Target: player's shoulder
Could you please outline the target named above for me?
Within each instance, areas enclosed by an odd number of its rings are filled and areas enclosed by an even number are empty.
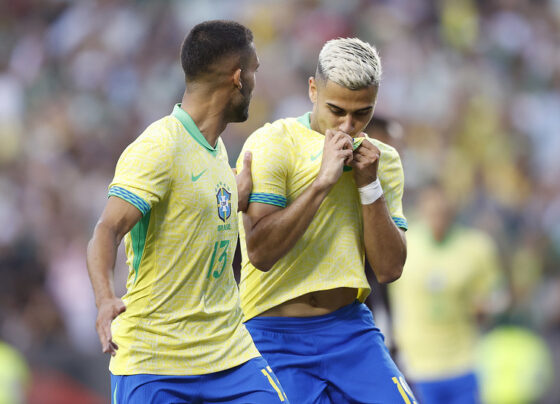
[[[374,138],[372,138],[366,135],[366,139],[368,140],[380,150],[380,154],[379,171],[381,175],[382,179],[390,179],[401,178],[403,170],[402,163],[398,151],[393,147]]]
[[[297,118],[281,118],[269,123],[267,123],[255,131],[252,135],[266,137],[280,137],[284,138],[288,137],[293,130],[297,122]]]
[[[476,249],[493,250],[497,247],[492,237],[486,232],[480,229],[473,227],[457,224],[455,227],[455,231],[460,235],[464,242]]]
[[[164,147],[172,145],[177,133],[175,120],[171,116],[167,116],[153,122],[145,128],[143,132],[130,144],[139,147],[144,144],[152,146],[152,147],[157,145]]]
[[[157,120],[151,123],[145,130],[142,135],[148,138],[156,139],[162,142],[169,141],[181,134],[180,133],[181,123],[177,119],[172,116],[168,115]]]
[[[152,123],[146,127],[142,133],[138,136],[122,151],[120,159],[121,164],[125,164],[125,161],[135,161],[139,159],[153,159],[157,154],[158,158],[165,156],[170,156],[175,153],[175,144],[174,139],[171,122],[164,117]]]
[[[288,145],[292,142],[292,136],[297,120],[294,118],[282,118],[269,123],[264,124],[263,126],[255,130],[247,139],[246,144],[273,144],[277,147],[283,144]]]
[[[377,139],[370,137],[366,135],[366,139],[368,140],[380,150],[382,159],[384,158],[388,160],[401,160],[398,152],[394,147],[387,144]]]
[[[164,142],[169,139],[173,131],[173,122],[170,118],[172,117],[163,117],[149,124],[140,134],[134,141],[149,141]]]

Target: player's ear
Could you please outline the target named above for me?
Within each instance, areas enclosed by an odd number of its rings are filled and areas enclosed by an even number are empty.
[[[309,90],[308,88],[309,97],[312,103],[315,104],[316,104],[317,100],[317,87],[315,78],[312,76],[310,76],[308,82],[309,80]]]
[[[237,68],[239,69],[236,69],[232,77],[233,85],[239,89],[240,91],[242,87],[241,74],[241,68]]]

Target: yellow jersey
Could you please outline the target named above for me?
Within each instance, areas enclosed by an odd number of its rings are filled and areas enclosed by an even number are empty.
[[[238,290],[232,271],[232,262],[238,237],[236,180],[228,163],[227,153],[220,137],[215,147],[210,146],[189,115],[176,104],[172,114],[153,123],[123,152],[117,164],[115,176],[109,187],[109,195],[121,198],[136,206],[142,213],[142,218],[125,237],[127,261],[130,270],[127,282],[127,291],[123,299],[127,309],[112,322],[113,337],[119,348],[115,357],[111,358],[110,370],[115,375],[146,374],[177,375],[196,375],[212,373],[239,365],[260,355],[243,323]]]
[[[31,373],[25,357],[19,353],[16,349],[0,340],[0,403],[6,404],[13,403],[22,403],[27,402],[25,394],[29,387],[31,380]]]
[[[389,289],[396,343],[401,352],[405,368],[411,377],[422,380],[456,376],[473,370],[478,329],[475,314],[475,307],[488,301],[500,288],[500,272],[496,248],[491,238],[480,231],[455,225],[442,242],[436,242],[426,224],[414,222],[413,228],[407,234],[408,253],[403,276],[395,282],[389,285]]]
[[[242,263],[240,286],[242,306],[246,320],[284,302],[310,292],[345,287],[360,289],[357,298],[363,302],[370,291],[364,268],[365,253],[364,248],[362,207],[351,168],[347,168],[320,206],[307,230],[291,250],[267,272],[261,272],[248,261],[244,229],[241,223],[240,228]],[[325,136],[310,129],[310,112],[301,117],[282,119],[266,125],[254,132],[245,142],[241,156],[246,150],[253,153],[252,165],[253,189],[249,201],[286,207],[310,186],[319,172]],[[407,223],[402,210],[402,199],[404,180],[401,161],[395,149],[370,137],[366,138],[381,150],[378,174],[389,210],[397,226],[406,229]],[[237,164],[239,170],[242,166],[242,157]]]

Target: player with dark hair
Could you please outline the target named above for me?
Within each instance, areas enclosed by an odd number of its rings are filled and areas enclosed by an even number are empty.
[[[97,328],[103,351],[112,354],[110,366],[113,403],[165,403],[176,402],[259,403],[288,402],[286,397],[268,364],[260,355],[243,323],[238,293],[232,270],[232,262],[238,234],[237,209],[245,209],[251,187],[250,154],[244,157],[245,168],[236,179],[228,163],[227,153],[220,136],[228,123],[245,121],[259,63],[254,47],[252,34],[246,27],[231,21],[208,21],[194,27],[182,44],[181,61],[185,72],[186,88],[181,104],[176,105],[171,114],[151,124],[123,153],[118,161],[114,178],[109,187],[109,198],[88,247],[87,262],[98,310]],[[112,280],[117,248],[124,236],[129,269],[126,293],[122,300],[115,295]]]
[[[403,138],[403,129],[400,123],[392,119],[382,116],[378,116],[374,115],[364,130],[365,133],[369,136],[395,148],[398,151]]]
[[[250,136],[243,148],[253,153],[253,187],[248,210],[243,215],[243,227],[240,231],[243,260],[240,287],[242,304],[247,326],[257,346],[278,376],[291,400],[298,403],[413,403],[414,398],[383,342],[383,336],[375,324],[371,312],[363,303],[370,290],[364,269],[364,257],[368,259],[379,282],[390,282],[400,277],[406,257],[406,243],[404,233],[407,223],[402,211],[403,175],[401,162],[395,149],[362,133],[373,114],[381,75],[380,59],[374,47],[356,38],[342,38],[327,42],[321,51],[315,77],[309,78],[309,94],[314,110],[298,118],[280,119],[259,129]],[[238,168],[245,164],[239,159]]]

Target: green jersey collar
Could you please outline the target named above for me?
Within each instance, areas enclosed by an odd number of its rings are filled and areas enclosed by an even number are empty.
[[[311,129],[310,124],[310,118],[311,112],[307,112],[307,113],[297,118],[297,121],[309,129]]]
[[[179,120],[186,130],[194,140],[210,152],[214,157],[218,152],[218,142],[215,148],[211,146],[203,135],[198,128],[193,120],[187,112],[181,108],[181,104],[176,104],[173,110],[172,115]]]

